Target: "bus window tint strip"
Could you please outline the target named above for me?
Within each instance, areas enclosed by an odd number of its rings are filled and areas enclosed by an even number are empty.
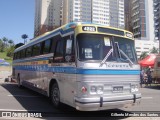
[[[124,36],[124,31],[117,30],[106,28],[98,27],[98,32],[100,32],[112,34]]]

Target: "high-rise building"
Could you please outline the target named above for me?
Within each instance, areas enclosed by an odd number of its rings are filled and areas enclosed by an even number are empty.
[[[60,26],[61,24],[61,17],[62,13],[61,15],[62,4],[61,0],[35,0],[35,20],[34,35],[35,37],[40,35],[46,32],[54,29],[55,28]]]
[[[133,32],[131,21],[131,1],[133,0],[124,0],[124,6],[125,20],[125,29],[129,31]]]
[[[154,30],[154,11],[153,0],[131,0],[131,20],[134,36],[136,39],[143,40],[147,40],[154,41],[155,37]]]
[[[160,0],[154,0],[154,18],[155,32],[155,38],[156,40],[160,40],[160,33],[159,35],[160,29]]]
[[[45,32],[67,23],[72,22],[90,22],[107,25],[107,26],[111,26],[124,29],[125,28],[124,13],[124,0],[36,0],[36,4],[35,23],[35,36],[37,36]]]
[[[65,0],[63,1],[68,1],[68,6],[67,4],[68,9],[69,10],[64,12],[68,12],[68,20],[67,22],[75,21],[76,22],[90,22],[107,25],[107,26],[111,26],[119,28],[123,28],[123,30],[125,25],[124,18],[124,0],[88,0]]]

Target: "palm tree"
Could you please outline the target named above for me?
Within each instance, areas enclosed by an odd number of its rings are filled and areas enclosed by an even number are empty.
[[[2,39],[4,43],[4,47],[8,46],[7,45],[8,39],[5,37],[2,38]]]
[[[157,54],[158,54],[158,49],[155,47],[153,47],[150,51],[150,53]]]
[[[26,40],[28,37],[28,35],[24,34],[20,37],[22,37],[23,40],[24,38],[24,45],[27,41]]]
[[[142,52],[140,56],[140,60],[144,59],[147,55],[148,57],[148,53],[146,52]]]
[[[8,42],[10,46],[13,45],[14,41],[13,43],[13,40],[9,40]]]

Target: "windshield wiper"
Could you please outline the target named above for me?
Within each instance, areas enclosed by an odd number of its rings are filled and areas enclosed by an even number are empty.
[[[129,61],[132,66],[133,64],[133,63],[127,55],[120,49],[118,50],[128,59],[125,59]]]
[[[109,57],[113,51],[113,49],[110,49],[110,50],[100,64],[99,68],[100,67],[102,67],[102,66],[106,61]],[[132,66],[133,64],[133,63],[127,55],[120,49],[118,50],[127,58],[126,61],[127,59]],[[123,59],[121,58],[120,58],[121,60]]]
[[[110,50],[105,57],[100,64],[99,68],[100,67],[102,67],[102,66],[106,61],[109,57],[113,51],[113,49],[110,49]]]

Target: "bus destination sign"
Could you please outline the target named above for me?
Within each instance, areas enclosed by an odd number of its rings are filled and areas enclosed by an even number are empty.
[[[94,32],[96,31],[96,27],[92,26],[83,26],[82,29],[83,31],[87,31]]]

